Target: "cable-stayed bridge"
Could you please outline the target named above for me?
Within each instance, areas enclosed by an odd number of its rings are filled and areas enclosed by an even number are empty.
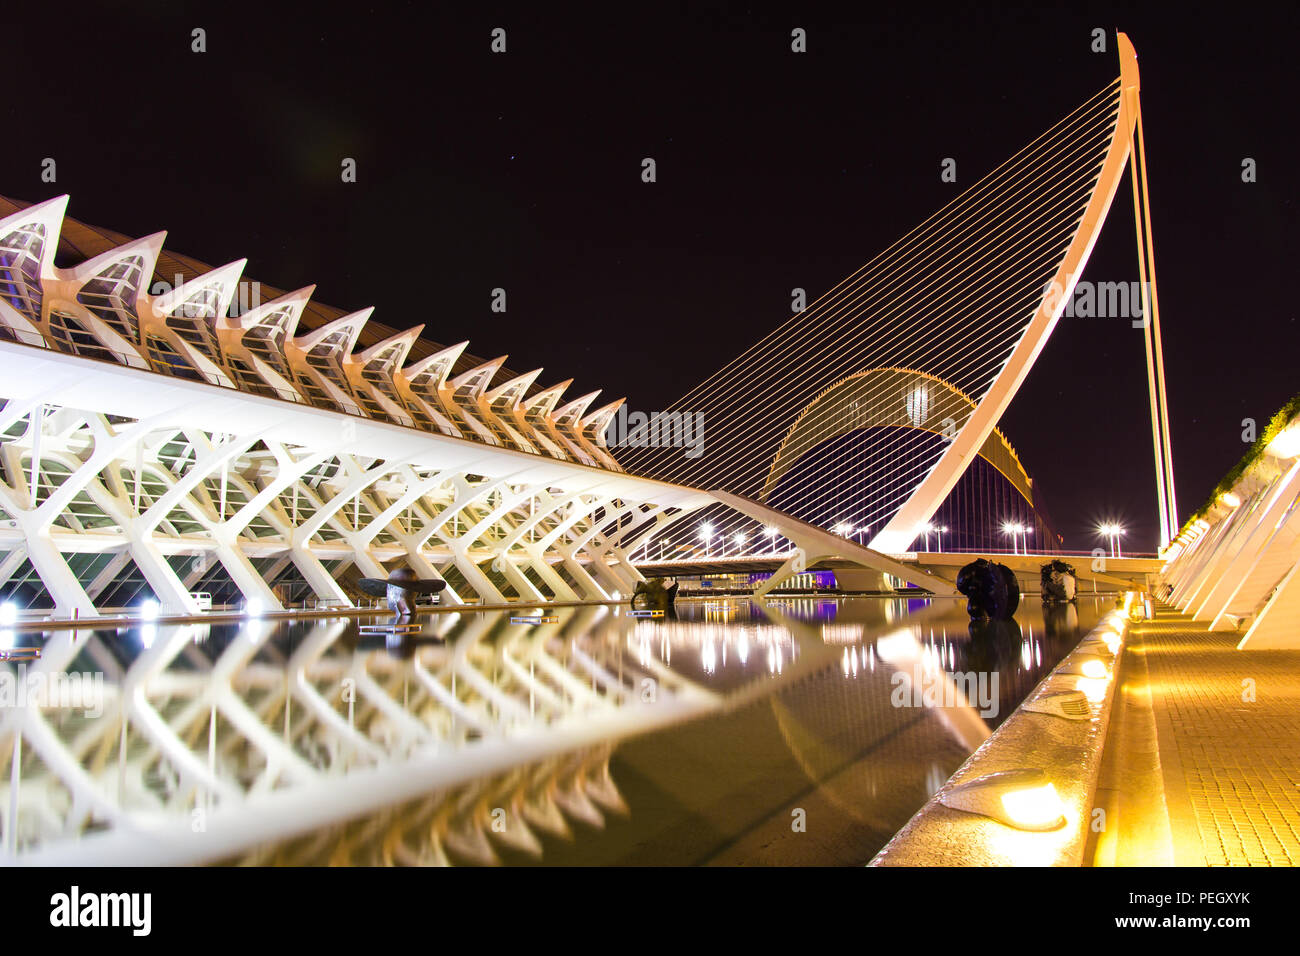
[[[251,613],[248,634],[193,661],[194,632],[173,629],[124,667],[103,635],[69,625],[153,602],[162,615],[196,616],[202,592],[249,611],[278,612],[305,601],[350,609],[349,575],[380,577],[395,563],[447,580],[451,603],[618,602],[645,577],[631,557],[708,522],[719,537],[771,528],[788,544],[770,584],[823,560],[849,562],[938,593],[952,593],[953,562],[905,555],[970,469],[988,466],[1027,499],[1028,479],[997,424],[1058,322],[1129,168],[1132,176],[1148,355],[1158,499],[1164,541],[1176,525],[1134,48],[1120,34],[1120,75],[952,202],[678,401],[672,410],[706,414],[706,454],[691,459],[670,448],[609,448],[604,433],[621,402],[592,408],[596,392],[565,401],[568,381],[540,386],[540,371],[504,373],[506,357],[463,363],[467,342],[420,352],[422,327],[375,335],[370,311],[321,316],[304,288],[232,314],[244,263],[194,271],[169,292],[149,292],[164,252],[161,234],[97,249],[71,268],[54,264],[81,223],[65,222],[66,197],[15,210],[0,220],[0,592],[17,614],[63,621],[46,642],[37,671],[54,675],[83,657],[109,676],[108,709],[88,725],[55,703],[6,710],[0,737],[12,774],[3,799],[8,853],[53,863],[74,858],[71,842],[95,832],[106,855],[154,833],[159,863],[237,855],[292,828],[373,811],[376,792],[396,801],[491,774],[539,827],[567,800],[571,816],[619,803],[603,780],[599,760],[608,741],[723,707],[720,697],[646,661],[626,669],[545,629],[487,644],[471,633],[390,670],[354,666],[330,653],[341,633],[325,628],[298,645],[275,647]],[[522,771],[577,752],[593,758],[537,778]],[[872,537],[857,542],[833,529],[848,516]],[[392,852],[438,859],[437,845],[409,848],[398,838]],[[195,811],[238,822],[194,831]],[[341,708],[343,680],[364,700],[361,710]],[[636,706],[644,679],[659,689],[655,707]],[[205,672],[203,681],[185,675],[187,660]]]
[[[1153,273],[1141,164],[1129,162],[1141,142],[1136,56],[1120,33],[1120,75],[853,275],[684,396],[674,410],[706,415],[706,453],[694,458],[672,448],[608,447],[604,434],[622,400],[589,411],[597,392],[562,402],[568,382],[540,387],[540,372],[505,373],[505,357],[463,366],[465,343],[420,352],[422,326],[375,336],[370,311],[322,313],[305,288],[233,314],[244,262],[190,274],[175,288],[151,296],[148,283],[164,256],[162,234],[114,245],[78,222],[62,235],[66,197],[19,209],[0,222],[0,436],[0,579],[11,602],[85,618],[155,599],[165,614],[195,613],[200,593],[273,612],[306,600],[349,606],[348,575],[384,576],[384,565],[404,561],[422,575],[444,577],[451,602],[607,600],[630,592],[641,577],[628,555],[648,555],[687,521],[725,538],[776,531],[789,541],[791,571],[820,557],[843,557],[926,587],[935,575],[908,572],[883,555],[906,553],[965,475],[993,476],[1005,497],[986,498],[978,481],[960,505],[966,514],[1033,515],[1032,484],[996,424],[1051,333],[1088,257],[1128,165],[1132,167],[1142,276]],[[1154,283],[1144,282],[1162,529],[1167,540],[1174,512]],[[827,538],[847,517],[857,529],[857,542]],[[91,255],[71,269],[53,264],[60,250]]]
[[[976,463],[987,462],[1028,501],[1031,491],[1014,452],[995,428],[1071,297],[1128,166],[1132,172],[1150,379],[1162,546],[1177,528],[1160,350],[1159,321],[1145,189],[1136,56],[1126,36],[1119,34],[1121,74],[945,207],[674,403],[668,414],[695,415],[707,426],[706,452],[693,458],[633,437],[620,459],[628,470],[742,496],[825,529],[845,528],[846,536],[867,532],[873,551],[901,554],[926,532],[946,498]],[[694,517],[710,540],[753,540],[776,531],[756,512],[716,505]],[[1013,501],[976,498],[971,504],[991,523],[1016,517]]]

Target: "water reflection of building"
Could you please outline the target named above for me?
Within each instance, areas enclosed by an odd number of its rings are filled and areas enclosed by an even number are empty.
[[[5,860],[34,863],[358,862],[411,864],[531,858],[579,825],[589,834],[625,804],[609,761],[615,741],[737,716],[727,727],[752,728],[756,707],[771,711],[800,761],[846,804],[881,794],[844,819],[882,829],[910,800],[920,806],[925,765],[903,763],[920,752],[942,767],[965,758],[967,736],[945,710],[894,709],[887,699],[891,675],[914,658],[939,671],[998,668],[1003,676],[1001,707],[1008,712],[1077,637],[1067,617],[986,642],[969,634],[959,607],[957,625],[900,622],[908,602],[790,598],[760,606],[748,601],[691,602],[686,620],[644,620],[599,607],[562,610],[554,624],[512,624],[506,614],[449,614],[430,619],[418,635],[365,635],[348,621],[222,624],[15,635],[10,644],[43,642],[42,669],[104,674],[102,712],[92,720],[69,701],[7,708],[0,723],[0,807],[17,807],[0,825]],[[865,753],[870,767],[841,765]],[[864,847],[852,832],[845,847]]]

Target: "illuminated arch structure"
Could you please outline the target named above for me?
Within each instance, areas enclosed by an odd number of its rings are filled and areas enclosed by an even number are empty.
[[[889,460],[925,457],[907,454],[912,446],[943,446],[975,409],[975,401],[939,378],[908,368],[868,369],[845,378],[826,389],[803,410],[791,426],[772,461],[760,498],[763,503],[800,518],[815,519],[824,486],[829,482],[865,507],[851,524],[852,533],[883,525],[900,488],[912,488],[924,477],[915,469],[890,469]],[[924,536],[928,547],[945,546],[948,551],[983,551],[1012,547],[1012,541],[987,520],[993,514],[1001,521],[1031,528],[1027,533],[1036,550],[1057,551],[1059,542],[1035,497],[1033,483],[1006,437],[995,427],[930,522],[935,531]]]

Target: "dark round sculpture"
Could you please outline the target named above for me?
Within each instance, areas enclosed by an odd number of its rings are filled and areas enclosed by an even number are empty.
[[[1041,566],[1041,596],[1045,605],[1073,602],[1076,598],[1077,581],[1074,567],[1062,560],[1055,559]]]
[[[967,611],[972,619],[1010,620],[1018,607],[1020,597],[1019,584],[1013,571],[1004,565],[992,562],[986,559],[978,559],[963,567],[958,574],[956,584],[957,590],[968,598]]]
[[[419,579],[409,567],[397,568],[385,579],[361,578],[358,584],[361,591],[372,597],[386,598],[388,606],[394,613],[396,620],[405,620],[414,616],[414,596],[418,594],[437,594],[447,587],[446,582],[440,579]]]
[[[663,578],[653,578],[645,581],[639,581],[631,597],[631,608],[638,610],[663,610],[666,615],[675,617],[675,599],[678,587],[677,581],[668,586]]]

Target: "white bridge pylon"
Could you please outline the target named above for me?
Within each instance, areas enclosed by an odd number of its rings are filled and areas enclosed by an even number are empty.
[[[708,429],[703,454],[691,459],[669,452],[650,437],[635,436],[619,460],[633,472],[780,505],[801,520],[826,529],[843,524],[871,530],[870,548],[877,553],[903,554],[938,512],[987,443],[1066,309],[1128,168],[1133,174],[1151,397],[1160,523],[1167,541],[1175,513],[1149,219],[1141,157],[1140,88],[1136,54],[1126,34],[1118,33],[1119,76],[917,227],[673,403],[660,417],[696,415]],[[803,417],[818,419],[804,430],[826,442],[814,449],[832,462],[838,439],[852,434],[860,443],[824,474],[795,468],[808,443],[791,441]],[[714,538],[753,533],[750,515],[729,513],[710,521]],[[837,386],[854,382],[852,401],[829,400]]]
[[[872,538],[872,547],[885,551],[902,551],[915,539],[917,529],[930,520],[1003,415],[1040,354],[1071,296],[1091,253],[1120,184],[1130,156],[1137,117],[1135,95],[1140,86],[1136,53],[1126,34],[1117,33],[1121,74],[1115,101],[1117,122],[1088,204],[1067,249],[1025,331],[1000,372],[934,467],[885,527]]]

